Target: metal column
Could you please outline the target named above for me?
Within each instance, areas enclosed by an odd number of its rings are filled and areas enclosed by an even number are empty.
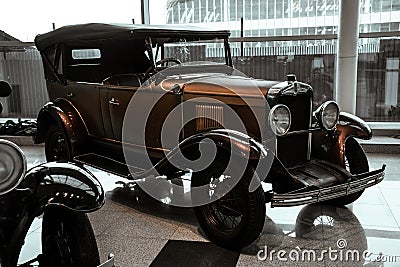
[[[149,4],[149,0],[141,0],[141,10],[142,20],[142,24],[150,24],[150,17]]]
[[[360,7],[359,0],[340,0],[339,30],[338,37],[338,48],[336,62],[335,98],[339,105],[342,111],[344,111],[355,114],[356,110],[357,71],[358,50],[357,50],[359,34],[359,19]]]

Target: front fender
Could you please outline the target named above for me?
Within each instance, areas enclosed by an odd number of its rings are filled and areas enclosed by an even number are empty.
[[[76,211],[89,212],[97,210],[104,204],[105,198],[104,191],[101,185],[94,175],[84,168],[72,163],[54,162],[50,162],[35,167],[29,170],[20,186],[21,189],[29,188],[33,191],[33,196],[41,210],[49,206],[61,206]]]
[[[254,139],[247,135],[237,131],[225,129],[217,129],[199,133],[188,138],[182,141],[179,145],[180,150],[183,150],[188,147],[192,146],[201,142],[206,139],[210,139],[216,144],[218,149],[222,149],[226,151],[232,151],[235,155],[246,158],[252,160],[256,160],[264,158],[268,156],[268,152],[261,143],[258,142]],[[170,152],[173,153],[175,149]]]
[[[135,179],[145,178],[151,175],[167,175],[182,170],[189,169],[193,166],[186,166],[185,164],[179,165],[180,154],[182,153],[187,160],[195,160],[200,155],[199,146],[202,142],[208,142],[210,141],[216,145],[217,151],[231,152],[234,155],[247,160],[252,164],[260,179],[264,180],[274,159],[274,155],[271,150],[266,149],[263,145],[254,139],[247,135],[237,131],[224,129],[216,129],[199,133],[185,139],[176,147],[169,152],[166,157],[159,162],[151,169],[137,176],[133,177]]]
[[[314,132],[312,139],[312,156],[321,159],[333,162],[342,166],[345,166],[345,148],[346,140],[351,137],[367,140],[372,138],[372,130],[365,121],[354,115],[350,114],[346,112],[340,112],[339,121],[334,132],[330,133],[324,131]]]
[[[350,137],[353,137],[361,139],[368,140],[372,138],[372,131],[368,124],[365,121],[358,117],[349,113],[345,112],[340,112],[339,121],[339,122],[337,126],[337,131],[340,131],[340,136],[344,137],[341,139],[345,140]]]
[[[83,121],[81,117],[72,104],[64,100],[56,100],[56,103],[50,102],[44,105],[39,112],[37,120],[37,132],[35,136],[34,140],[36,144],[43,143],[45,140],[48,127],[52,124],[57,124],[65,133],[71,141],[79,140],[88,133],[87,128]]]

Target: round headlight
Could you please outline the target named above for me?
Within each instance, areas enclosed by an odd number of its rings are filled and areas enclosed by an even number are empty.
[[[13,143],[5,140],[0,140],[0,195],[4,194],[14,189],[20,182],[24,176],[26,171],[26,159],[23,153],[19,147]]]
[[[339,116],[339,108],[337,103],[333,101],[328,101],[324,103],[323,103],[318,110],[318,116],[319,122],[322,127],[327,130],[331,130],[335,128],[336,123],[338,122]]]
[[[281,104],[274,106],[271,110],[269,114],[269,123],[273,131],[277,136],[281,136],[286,134],[289,130],[291,123],[291,114],[289,108],[284,105]]]

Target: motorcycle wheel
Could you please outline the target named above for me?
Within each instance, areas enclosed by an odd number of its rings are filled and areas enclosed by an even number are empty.
[[[368,160],[363,149],[359,143],[353,138],[348,138],[345,145],[345,149],[346,169],[352,174],[358,174],[370,171],[369,168]],[[364,190],[361,190],[350,195],[337,198],[324,202],[324,203],[335,206],[342,206],[350,204],[355,201],[363,194]]]
[[[47,132],[45,140],[45,149],[46,159],[48,162],[53,161],[67,160],[68,161],[72,160],[72,157],[70,148],[69,141],[63,130],[57,125],[52,124]]]
[[[42,227],[42,249],[45,266],[53,266],[64,267],[81,266],[92,267],[100,265],[100,261],[97,244],[95,238],[94,233],[89,220],[86,214],[72,211],[62,208],[48,208],[44,213]]]
[[[238,183],[226,194],[217,200],[205,205],[195,207],[194,211],[201,228],[209,239],[217,245],[230,249],[240,249],[253,243],[258,237],[263,229],[266,213],[264,193],[261,184],[254,192],[249,192],[249,185],[253,176],[255,171],[252,167],[248,166]],[[204,170],[192,174],[192,187],[209,185],[209,194],[212,195],[215,188],[215,184],[223,177],[231,177],[244,172],[234,167],[230,170],[226,169],[226,165],[223,160],[217,160]]]

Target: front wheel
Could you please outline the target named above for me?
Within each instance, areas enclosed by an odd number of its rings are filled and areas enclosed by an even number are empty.
[[[248,166],[245,171],[233,168],[227,169],[223,161],[216,160],[211,166],[202,171],[192,174],[192,187],[204,186],[208,187],[208,197],[211,199],[218,191],[218,187],[224,187],[224,181],[232,179],[238,179],[238,181],[229,192],[211,203],[196,207],[194,209],[199,225],[209,239],[218,245],[231,249],[239,249],[251,244],[257,239],[263,229],[266,213],[264,193],[261,184],[254,192],[249,192],[249,185],[253,177],[256,173],[252,167]],[[242,177],[236,177],[239,173],[243,173]]]
[[[100,260],[96,240],[89,220],[86,214],[72,211],[62,208],[50,208],[46,209],[43,216],[42,233],[42,248],[44,263],[39,266],[55,266],[62,267],[83,266],[92,267],[100,265]]]
[[[363,149],[359,143],[352,137],[346,140],[345,147],[345,159],[346,169],[352,174],[359,174],[364,173],[369,171],[369,167],[368,160]],[[349,195],[341,197],[326,201],[327,204],[337,206],[342,206],[347,205],[355,201],[363,194],[364,190],[362,190]]]
[[[66,135],[63,130],[58,125],[52,124],[49,128],[46,135],[45,142],[45,149],[46,159],[48,162],[53,161],[67,160],[68,161],[72,160],[71,151],[69,141]]]

